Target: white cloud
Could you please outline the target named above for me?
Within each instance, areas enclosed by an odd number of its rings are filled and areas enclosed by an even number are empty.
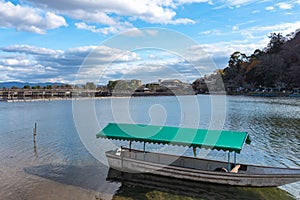
[[[166,79],[175,78],[180,79],[184,81],[193,81],[200,76],[196,68],[190,64],[184,61],[182,58],[164,51],[156,51],[152,52],[144,59],[138,60],[140,61],[128,62],[114,63],[107,68],[102,78],[106,81],[116,79],[141,79],[144,83],[155,82],[159,79]],[[86,75],[91,74],[92,68]],[[159,59],[163,57],[165,59]]]
[[[233,32],[234,31],[238,31],[239,30],[239,26],[236,25],[232,27]]]
[[[53,68],[49,66],[45,66],[41,64],[39,64],[36,60],[32,60],[25,56],[13,56],[15,57],[2,58],[0,62],[0,75],[1,73],[0,80],[3,81],[20,81],[27,82],[25,81],[40,82],[44,82],[49,81],[48,77],[58,76],[56,69]]]
[[[43,14],[40,10],[28,7],[23,7],[19,5],[14,5],[13,3],[0,0],[0,26],[11,28],[14,28],[19,31],[25,31],[37,33],[41,34],[45,33],[49,29],[54,29],[58,28],[62,26],[68,26],[64,18],[55,14],[51,12],[48,12],[43,15]]]
[[[168,22],[163,22],[169,24],[175,24],[173,25],[180,24],[193,24],[197,23],[193,20],[186,18],[182,18],[178,19],[172,20]]]
[[[105,69],[106,66],[112,63],[122,63],[126,65],[126,63],[140,60],[139,55],[135,52],[130,52],[104,46],[84,46],[73,48],[63,51],[59,50],[55,50],[25,45],[13,45],[11,46],[1,48],[2,51],[6,52],[7,56],[1,58],[0,63],[1,68],[0,70],[1,78],[5,76],[5,80],[10,80],[31,81],[36,82],[40,81],[44,82],[52,80],[64,80],[64,82],[72,82],[76,77],[78,71],[82,66],[87,71],[94,69],[93,74],[86,74],[87,78],[95,76],[99,78],[101,71]]]
[[[297,21],[293,23],[283,23],[275,25],[267,26],[258,26],[250,28],[249,31],[254,32],[267,32],[271,33],[272,32],[279,32],[283,34],[284,35],[286,35],[293,32],[299,27],[300,27],[300,21]]]
[[[144,35],[143,31],[139,30],[141,29],[135,28],[131,28],[131,29],[123,33],[123,34],[127,36],[134,37],[143,36]]]
[[[229,5],[230,6],[240,7],[241,6],[247,4],[258,2],[260,0],[223,0],[225,4]]]
[[[127,22],[121,23],[117,23],[117,24],[113,26],[109,26],[101,28],[98,28],[94,25],[89,25],[83,22],[77,22],[79,23],[75,23],[75,25],[78,29],[87,30],[88,30],[95,33],[100,33],[106,35],[112,33],[114,34],[115,33],[121,32],[127,30],[129,30],[133,28],[132,24],[131,24]]]
[[[213,4],[212,0],[178,0],[179,5],[180,4],[195,3],[206,3]]]
[[[278,8],[282,10],[290,10],[292,9],[294,5],[292,5],[298,2],[296,0],[295,2],[291,3],[293,2],[281,2],[277,3],[273,6],[267,6],[265,9],[265,10],[270,11],[275,11],[276,8]]]
[[[205,3],[212,4],[212,0],[167,0],[163,1],[155,0],[129,0],[125,2],[121,0],[102,1],[86,0],[78,1],[80,0],[62,0],[58,1],[46,0],[35,0],[21,1],[22,5],[14,5],[13,3],[0,0],[0,26],[10,28],[14,28],[20,31],[27,31],[42,34],[46,33],[48,29],[55,29],[64,26],[68,26],[66,21],[61,15],[67,16],[71,18],[79,21],[75,24],[78,28],[91,31],[97,33],[106,34],[119,32],[133,28],[133,26],[129,21],[141,20],[148,23],[157,24],[172,24],[176,25],[181,24],[193,24],[197,23],[193,19],[187,18],[176,18],[176,12],[177,6],[189,3]],[[30,2],[32,4],[27,4],[26,2]]]
[[[30,66],[36,64],[36,63],[31,61],[26,58],[22,57],[19,56],[19,57],[12,58],[2,59],[0,62],[1,65],[6,66],[10,66],[12,67],[11,69],[13,69],[13,67],[14,67],[19,66]]]
[[[53,29],[63,26],[67,26],[67,24],[64,18],[55,14],[51,12],[47,12],[43,20],[42,18],[40,22],[44,22],[42,23],[42,27],[44,26],[45,29]]]
[[[149,54],[148,58],[149,57],[151,59],[155,59],[157,57],[153,54]]]
[[[84,10],[79,9],[70,11],[65,11],[62,13],[66,14],[74,19],[78,19],[87,22],[93,22],[106,25],[114,25],[117,23],[116,20],[109,16],[104,12],[99,11],[95,10],[94,12],[87,12]]]
[[[270,6],[269,6],[265,8],[267,11],[273,11],[275,8],[276,7]]]
[[[158,33],[158,31],[156,30],[146,30],[145,32],[151,36],[156,36]]]
[[[242,41],[236,41],[235,43],[231,42],[223,42],[210,44],[200,45],[199,47],[210,55],[214,57],[225,57],[229,58],[232,53],[236,51],[240,51],[240,52],[248,54],[252,54],[253,53],[255,49],[260,49],[266,46],[265,41],[260,41],[256,43],[246,43]]]
[[[0,48],[0,50],[7,52],[23,53],[27,54],[40,55],[49,55],[54,56],[62,53],[62,51],[49,49],[45,48],[38,47],[27,45],[10,45],[12,46],[8,46]]]
[[[210,56],[215,60],[220,60],[215,64],[219,67],[225,67],[229,57],[234,51],[240,51],[249,54],[253,52],[260,44],[253,43],[249,44],[244,41],[237,41],[235,42],[227,42],[211,44],[197,45],[187,50],[185,54],[181,57],[165,52],[148,52],[143,59],[139,56],[143,52],[130,52],[104,46],[86,46],[71,48],[65,51],[46,49],[32,46],[18,45],[2,48],[3,51],[13,54],[11,57],[2,59],[0,72],[7,75],[10,80],[31,81],[36,82],[40,81],[63,80],[70,83],[74,81],[81,66],[82,70],[78,79],[83,83],[90,81],[96,82],[100,77],[103,84],[112,79],[129,78],[138,78],[144,81],[155,81],[162,76],[166,78],[186,78],[191,82],[201,75],[213,72],[216,68]],[[193,65],[191,65],[182,59],[184,58]],[[40,50],[41,53],[36,53]],[[261,47],[265,46],[264,43]]]
[[[286,2],[279,2],[281,3],[277,3],[276,6],[277,6],[281,9],[284,10],[288,10],[293,8],[293,5]]]
[[[75,0],[71,1],[67,0],[54,1],[50,0],[28,0],[44,9],[49,9],[57,13],[63,14],[78,20],[81,20],[86,23],[98,23],[104,25],[114,26],[116,24],[120,23],[120,17],[124,18],[130,18],[130,20],[135,20],[139,19],[149,23],[172,24],[180,24],[195,23],[192,19],[182,18],[176,18],[176,5],[179,4],[195,2],[205,2],[210,3],[210,1],[204,0],[173,1],[171,0],[162,1],[154,0],[129,0],[125,2],[121,0],[102,1],[86,0]]]
[[[151,36],[155,36],[159,33],[158,32],[157,30],[149,30],[139,29],[134,27],[130,29],[125,31],[126,32],[121,33],[123,34],[121,35],[133,37],[146,36],[146,35]]]
[[[256,26],[244,29],[237,30],[237,33],[239,33],[246,39],[241,40],[226,42],[215,43],[203,45],[201,47],[215,59],[219,60],[223,57],[224,58],[222,62],[224,63],[224,59],[228,60],[229,56],[235,51],[239,51],[247,54],[248,55],[252,54],[255,49],[262,49],[266,47],[270,40],[267,36],[271,33],[282,33],[284,36],[293,32],[300,26],[300,21],[297,21],[293,23],[281,23],[276,25],[264,26]]]
[[[295,32],[298,27],[300,27],[300,21],[295,21],[297,22],[289,23],[282,23],[274,25],[264,26],[253,26],[248,28],[242,29],[241,28],[237,31],[234,33],[238,33],[242,35],[245,40],[250,41],[258,41],[268,37],[267,36],[271,33],[282,33],[283,36]]]
[[[144,81],[157,81],[157,79],[162,77],[167,78],[185,78],[192,82],[200,74],[197,70],[200,66],[193,67],[184,61],[182,57],[171,54],[165,51],[161,52],[147,52],[141,59],[140,54],[143,52],[133,52],[112,48],[105,46],[86,46],[71,48],[65,51],[46,49],[38,47],[22,45],[13,45],[15,46],[3,47],[2,50],[9,56],[1,58],[0,67],[1,80],[12,80],[38,82],[44,82],[56,80],[60,80],[64,82],[74,83],[75,78],[78,77],[77,83],[84,83],[88,81],[96,82],[100,79],[101,83],[105,84],[108,80],[124,78],[138,78]],[[40,48],[41,53],[37,53]],[[78,75],[78,70],[82,71]]]
[[[224,68],[226,67],[231,54],[238,51],[247,55],[251,55],[256,49],[263,49],[267,44],[269,40],[266,37],[258,41],[248,42],[250,41],[244,40],[230,41],[213,43],[207,44],[202,44],[191,47],[190,51],[190,60],[197,63],[201,66],[207,67],[200,70],[209,73],[213,72],[215,68],[213,66],[211,62],[213,62],[217,68]]]
[[[219,30],[209,30],[205,31],[199,33],[201,34],[206,35],[220,35],[221,33],[221,31]]]

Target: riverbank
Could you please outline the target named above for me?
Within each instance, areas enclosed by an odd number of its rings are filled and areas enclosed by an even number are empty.
[[[276,92],[227,92],[227,95],[235,95],[246,96],[263,97],[300,97],[300,93],[292,93]]]
[[[295,91],[285,92],[269,90],[259,91],[247,91],[243,90],[239,91],[212,91],[204,93],[197,93],[191,89],[185,89],[163,90],[152,91],[148,90],[142,90],[130,91],[126,90],[122,91],[97,90],[64,88],[58,89],[0,89],[0,101],[11,102],[22,102],[45,101],[68,100],[90,98],[115,97],[140,97],[163,96],[173,96],[194,95],[201,94],[224,95],[239,95],[246,96],[269,97],[300,97],[300,94],[298,90]]]
[[[176,95],[172,94],[140,94],[138,95],[118,95],[104,96],[76,97],[70,97],[42,98],[36,98],[32,99],[28,98],[24,99],[17,99],[19,98],[13,99],[0,99],[0,102],[6,102],[10,103],[19,102],[42,102],[52,101],[73,100],[84,100],[110,98],[120,98],[141,97],[152,97],[173,96],[192,96],[188,94],[180,94]],[[284,94],[264,93],[227,93],[227,94],[223,92],[224,93],[198,94],[201,95],[219,95],[238,96],[267,97],[277,97],[296,98],[300,98],[300,94]]]
[[[0,90],[0,101],[11,102],[20,102],[43,101],[63,100],[72,99],[92,98],[107,97],[136,97],[157,96],[167,96],[196,95],[192,90],[184,90],[180,91],[176,90],[172,91],[130,91],[108,91],[81,89],[6,89],[4,90]]]

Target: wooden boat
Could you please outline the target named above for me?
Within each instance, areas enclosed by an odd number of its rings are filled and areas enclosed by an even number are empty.
[[[109,123],[96,137],[112,139],[126,140],[130,141],[129,148],[122,148],[118,150],[107,151],[106,154],[110,167],[121,171],[133,173],[149,173],[162,176],[180,179],[237,186],[267,187],[278,186],[294,182],[300,181],[300,169],[260,166],[236,163],[236,153],[240,153],[244,143],[251,143],[247,132],[222,131],[184,128],[152,126],[148,125],[120,124]],[[224,162],[212,160],[182,156],[151,152],[145,151],[145,142],[192,146],[194,148],[198,147],[215,149],[228,151],[228,162]],[[131,141],[137,141],[144,142],[144,151],[131,149]],[[230,162],[230,153],[234,152],[234,162]],[[233,168],[237,172],[231,172]]]

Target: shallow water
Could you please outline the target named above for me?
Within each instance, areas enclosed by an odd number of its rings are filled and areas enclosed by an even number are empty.
[[[237,196],[241,199],[285,199],[289,197],[285,191],[300,199],[300,182],[278,188],[260,189],[252,189],[246,188],[238,190],[238,195],[225,188],[200,184],[198,195],[185,189],[181,192],[171,187],[153,187],[149,184],[134,184],[127,180],[109,179],[109,170],[101,156],[108,149],[120,145],[129,145],[125,142],[116,141],[112,143],[102,139],[95,140],[95,135],[107,122],[128,122],[164,125],[207,128],[218,128],[241,131],[248,131],[252,141],[251,145],[245,145],[243,150],[238,157],[238,162],[285,167],[300,167],[300,101],[296,98],[268,98],[233,96],[219,96],[200,95],[187,97],[152,97],[130,98],[110,98],[96,99],[95,101],[85,100],[79,103],[80,109],[73,105],[72,110],[72,101],[24,102],[10,103],[0,102],[0,199],[117,199],[122,198],[143,199],[148,198],[175,199],[195,198],[214,199],[224,196],[231,199]],[[147,150],[163,150],[192,156],[192,151],[186,148],[169,146],[166,150],[160,145],[148,144]],[[227,160],[227,154],[221,151],[197,150],[198,156],[216,159]],[[36,146],[33,141],[33,131],[34,123],[37,123],[37,135]],[[142,148],[142,144],[134,143],[134,148]],[[96,159],[91,155],[95,155]]]

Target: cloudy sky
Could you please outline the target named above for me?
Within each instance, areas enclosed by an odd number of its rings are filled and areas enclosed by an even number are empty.
[[[235,51],[240,51],[249,55],[257,48],[261,49],[266,46],[269,40],[267,36],[272,32],[280,32],[285,35],[300,28],[300,0],[275,1],[267,0],[124,0],[61,0],[57,1],[49,0],[16,0],[12,1],[0,0],[0,82],[12,81],[29,82],[53,82],[76,83],[90,81],[103,84],[112,79],[140,79],[144,82],[158,81],[156,79],[176,78],[191,82],[198,77],[211,72],[218,68],[226,67],[229,56]]]

